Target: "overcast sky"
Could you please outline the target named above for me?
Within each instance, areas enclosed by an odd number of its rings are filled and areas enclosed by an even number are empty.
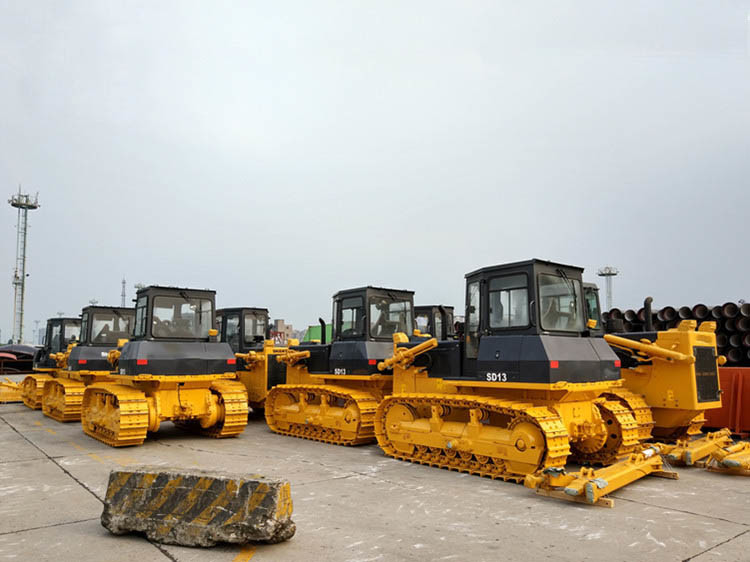
[[[595,269],[611,263],[622,270],[615,283],[615,305],[634,308],[650,293],[658,306],[750,299],[748,205],[750,197],[750,1],[510,2],[214,2],[0,1],[0,191],[7,195],[0,212],[0,327],[4,341],[11,333],[16,212],[5,201],[18,187],[38,193],[42,208],[31,214],[25,331],[59,311],[76,316],[91,298],[103,304],[120,304],[120,279],[127,277],[129,302],[136,282],[215,288],[218,306],[261,306],[299,327],[330,317],[331,295],[339,289],[368,284],[413,289],[418,302],[463,306],[464,273],[482,266],[537,257],[585,266],[585,279],[596,281]]]

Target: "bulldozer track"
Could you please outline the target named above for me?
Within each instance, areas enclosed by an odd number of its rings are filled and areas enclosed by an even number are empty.
[[[142,444],[146,437],[148,426],[148,404],[145,394],[138,390],[128,386],[108,383],[90,385],[85,389],[81,410],[81,420],[84,432],[88,435],[110,446],[117,447],[136,445]]]
[[[595,452],[584,452],[573,448],[572,460],[584,464],[593,464],[610,465],[628,456],[636,451],[640,442],[639,437],[640,428],[635,419],[629,407],[618,400],[606,400],[597,403],[603,418],[608,427],[608,436],[603,446]]]
[[[522,482],[526,475],[550,467],[564,467],[570,453],[569,436],[561,419],[552,409],[519,401],[493,399],[480,396],[458,396],[414,393],[391,396],[383,400],[378,407],[375,422],[375,432],[380,446],[387,455],[403,460],[507,481]],[[443,447],[430,447],[413,443],[412,454],[397,450],[388,435],[386,417],[390,409],[397,405],[403,405],[415,410],[429,408],[433,411],[474,411],[473,418],[467,425],[475,424],[481,418],[488,419],[492,413],[508,418],[507,428],[512,428],[524,422],[532,424],[540,430],[544,438],[544,450],[537,465],[523,471],[514,471],[509,466],[515,462],[511,454],[493,456],[477,454],[468,447],[456,446],[450,441]],[[513,452],[515,447],[503,447]]]
[[[42,410],[45,415],[59,422],[64,422],[77,421],[81,419],[81,407],[83,396],[86,386],[81,382],[63,378],[57,378],[46,381],[44,385],[42,401]]]
[[[274,387],[267,395],[265,406],[266,421],[272,431],[285,435],[340,445],[357,445],[375,441],[374,421],[378,400],[369,392],[350,389],[342,386],[330,385],[293,385],[285,384]],[[304,422],[282,420],[288,414],[281,410],[280,397],[285,395],[293,397],[297,404],[296,418],[305,417]],[[346,419],[346,412],[343,412],[343,419],[331,416],[326,417],[333,408],[350,411],[350,419]],[[343,421],[349,428],[341,427]],[[330,406],[337,403],[343,406]],[[351,406],[357,406],[355,411]]]
[[[24,404],[31,409],[41,409],[42,405],[43,389],[46,382],[55,378],[50,375],[40,374],[32,374],[25,377],[21,384],[21,396]]]
[[[616,389],[602,395],[608,400],[619,401],[629,408],[638,426],[638,439],[642,442],[646,442],[652,438],[652,430],[654,426],[654,421],[650,406],[648,405],[643,396],[634,393],[626,389]]]
[[[243,384],[233,381],[217,381],[210,386],[211,391],[219,396],[219,402],[223,410],[223,420],[208,428],[202,428],[196,420],[185,421],[174,420],[175,425],[183,429],[214,438],[224,438],[236,436],[243,432],[247,424],[249,410],[246,390]]]

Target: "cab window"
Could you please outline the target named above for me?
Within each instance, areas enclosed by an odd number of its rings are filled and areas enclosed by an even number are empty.
[[[64,341],[65,345],[72,342],[78,341],[80,340],[81,328],[80,324],[70,324],[66,323],[64,330]]]
[[[434,311],[434,323],[435,329],[434,327],[435,334],[430,334],[438,338],[442,337],[443,329],[442,315],[441,315],[440,311]]]
[[[476,281],[469,284],[467,288],[467,315],[465,343],[466,347],[466,357],[472,359],[477,358],[479,345],[480,307],[480,299],[479,282]]]
[[[119,339],[129,339],[132,331],[132,312],[130,315],[115,311],[108,312],[98,311],[92,315],[91,326],[91,343],[96,344],[105,344],[116,345]]]
[[[342,338],[347,338],[360,337],[364,335],[364,319],[365,311],[362,297],[349,297],[342,300],[340,305],[338,323],[339,328],[338,332]]]
[[[51,331],[50,348],[52,352],[57,352],[61,351],[61,324],[54,324]]]
[[[244,320],[245,343],[253,343],[265,340],[266,328],[268,322],[265,314],[249,313],[245,313]]]
[[[233,351],[238,352],[240,345],[240,323],[238,314],[226,315],[226,343],[229,344]]]
[[[211,300],[195,297],[181,296],[154,296],[152,335],[156,338],[196,338],[200,339],[207,338],[213,319],[213,306]]]
[[[138,337],[142,337],[146,335],[146,321],[147,297],[143,296],[138,298],[136,306],[136,316],[134,336]]]
[[[416,327],[420,332],[425,333],[429,333],[429,313],[422,312],[415,315]]]
[[[539,274],[539,283],[540,311],[542,330],[557,331],[582,332],[584,323],[583,312],[578,297],[581,293],[579,280],[571,280],[567,276],[548,274]]]
[[[374,338],[391,340],[394,334],[398,332],[409,334],[413,333],[413,322],[411,304],[409,300],[395,298],[382,296],[376,296],[369,299],[370,336]]]
[[[525,273],[492,278],[489,283],[489,328],[504,328],[525,327],[529,325],[529,317],[528,282]]]
[[[87,339],[89,341],[91,340],[91,336],[88,332],[88,326],[89,316],[88,312],[82,313],[81,322],[81,331],[82,337]]]

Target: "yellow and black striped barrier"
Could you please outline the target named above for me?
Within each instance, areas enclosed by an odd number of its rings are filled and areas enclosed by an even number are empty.
[[[293,508],[289,482],[256,475],[204,471],[195,469],[172,469],[161,467],[137,467],[111,471],[101,520],[103,526],[115,534],[142,532],[152,541],[187,546],[212,546],[217,543],[278,542],[292,538],[296,529],[291,517]]]

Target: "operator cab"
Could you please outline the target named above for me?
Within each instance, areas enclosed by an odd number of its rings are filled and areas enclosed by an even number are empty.
[[[34,368],[55,368],[57,365],[50,355],[66,351],[69,344],[78,342],[81,337],[81,320],[78,318],[64,318],[51,318],[47,320],[44,342],[43,346],[36,354],[34,360]]]
[[[293,346],[293,349],[310,350],[311,356],[305,361],[311,373],[331,373],[335,375],[369,375],[378,373],[377,363],[391,356],[393,347],[393,334],[401,332],[411,335],[415,325],[414,318],[413,291],[368,286],[340,291],[333,296],[333,341],[327,344],[324,340],[319,344],[306,343],[299,346]]]
[[[415,365],[431,365],[429,376],[500,383],[530,383],[553,384],[557,382],[593,382],[619,379],[619,361],[603,339],[590,337],[582,285],[582,268],[536,259],[481,268],[466,275],[465,335],[463,341],[440,341],[438,347],[416,360]]]
[[[111,366],[107,359],[108,350],[117,348],[119,339],[131,339],[134,327],[135,308],[90,306],[83,309],[81,315],[81,343],[72,349],[68,362],[68,370],[75,371],[83,370],[100,371],[106,371],[111,370]]]
[[[454,307],[450,306],[436,305],[421,305],[415,307],[415,319],[416,327],[422,334],[429,334],[441,340],[451,339],[455,339],[454,316]]]
[[[225,308],[217,310],[216,323],[219,334],[220,341],[228,343],[235,353],[244,353],[262,350],[264,341],[268,338],[269,324],[269,313],[267,308],[241,307]]]
[[[230,345],[218,341],[215,329],[215,291],[209,290],[159,286],[149,286],[138,290],[136,297],[134,338],[123,347],[119,362],[120,375],[150,374],[155,375],[197,375],[236,372],[236,361]]]

